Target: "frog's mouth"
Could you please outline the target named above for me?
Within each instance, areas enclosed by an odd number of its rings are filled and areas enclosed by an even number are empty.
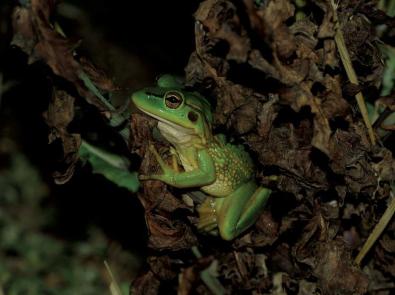
[[[173,122],[165,119],[154,114],[148,112],[141,108],[139,108],[142,112],[155,119],[158,120],[158,128],[161,134],[171,143],[177,145],[183,145],[181,146],[189,145],[195,143],[198,139],[199,143],[201,141],[196,133],[194,129],[190,128],[184,127]]]
[[[151,113],[139,107],[139,111],[140,109],[142,112],[155,119],[162,123],[163,125],[167,125],[170,128],[172,128],[184,133],[193,133],[193,129],[185,127],[184,127],[164,118]]]

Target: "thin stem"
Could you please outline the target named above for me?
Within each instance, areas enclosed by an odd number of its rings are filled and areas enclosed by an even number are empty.
[[[347,75],[350,81],[351,82],[357,85],[359,85],[358,79],[354,69],[352,65],[351,59],[349,53],[345,44],[344,36],[342,32],[340,23],[337,16],[336,6],[333,0],[331,0],[331,3],[333,10],[334,15],[333,16],[336,27],[335,40],[341,59]],[[370,122],[368,113],[364,98],[362,93],[358,92],[355,96],[360,111],[365,124],[368,130],[368,134],[371,142],[374,145],[376,142],[376,140],[372,126]]]
[[[109,265],[105,259],[104,264],[110,279],[110,291],[112,295],[122,295],[122,293],[118,283],[117,282]]]
[[[388,207],[381,218],[379,222],[375,227],[368,238],[360,251],[355,259],[355,262],[358,266],[371,248],[382,233],[392,218],[394,214],[395,210],[395,197],[392,197],[392,198]]]

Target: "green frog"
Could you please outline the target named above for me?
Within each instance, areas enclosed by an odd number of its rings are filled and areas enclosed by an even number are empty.
[[[257,185],[254,178],[254,166],[249,155],[242,146],[228,143],[223,134],[213,135],[212,130],[213,118],[209,102],[197,92],[186,89],[181,81],[172,75],[164,75],[157,81],[157,86],[149,87],[133,93],[132,100],[138,109],[150,116],[158,120],[158,128],[162,136],[171,144],[175,158],[172,165],[167,164],[151,144],[148,149],[153,153],[163,172],[162,174],[148,175],[141,175],[140,179],[145,180],[152,179],[159,180],[171,186],[179,188],[197,188],[207,195],[204,201],[198,208],[199,217],[198,228],[202,231],[218,235],[225,240],[232,240],[254,224],[266,203],[271,192],[270,189]],[[182,171],[177,163],[181,163]]]

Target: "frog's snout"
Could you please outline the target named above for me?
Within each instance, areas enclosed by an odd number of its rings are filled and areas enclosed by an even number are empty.
[[[144,92],[142,91],[137,91],[132,94],[131,98],[135,106],[140,109],[143,104],[145,99]]]

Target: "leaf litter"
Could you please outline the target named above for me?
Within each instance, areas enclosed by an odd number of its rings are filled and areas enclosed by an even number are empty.
[[[337,8],[338,24],[330,0],[307,1],[304,5],[289,0],[245,1],[206,0],[201,3],[194,16],[196,20],[195,33],[196,50],[192,53],[186,68],[186,84],[195,88],[211,100],[214,107],[214,127],[224,129],[228,135],[245,144],[256,161],[258,181],[274,190],[268,206],[251,229],[231,243],[198,234],[194,225],[197,216],[192,207],[180,200],[185,191],[172,189],[157,181],[145,181],[138,195],[146,211],[146,220],[149,232],[149,247],[152,251],[145,270],[133,283],[133,294],[156,294],[160,293],[197,294],[221,293],[228,294],[363,294],[368,293],[391,294],[395,272],[394,221],[390,222],[361,267],[354,263],[354,259],[393,197],[395,166],[387,137],[378,138],[379,144],[371,145],[367,128],[352,96],[362,91],[367,100],[378,100],[384,69],[378,44],[376,25],[386,25],[383,40],[394,30],[394,21],[377,9],[374,1],[341,1]],[[59,33],[50,21],[54,5],[53,1],[32,0],[30,6],[16,8],[14,15],[14,43],[29,56],[29,62],[42,61],[48,65],[54,74],[71,83],[77,92],[70,94],[57,87],[45,117],[50,129],[50,140],[61,139],[67,169],[55,179],[64,183],[72,176],[80,141],[78,134],[69,133],[67,127],[73,118],[74,100],[83,98],[105,116],[111,117],[112,113],[103,101],[101,94],[117,90],[109,78],[85,59],[75,54],[75,45]],[[170,159],[167,143],[152,137],[153,120],[137,114],[131,117],[129,146],[131,151],[143,157],[140,173],[145,174],[158,168],[147,149],[148,142],[156,142],[159,151]],[[339,23],[359,85],[348,79],[339,55],[335,35]],[[85,74],[95,89],[81,79],[81,73]],[[200,255],[194,255],[192,249],[199,249]]]

